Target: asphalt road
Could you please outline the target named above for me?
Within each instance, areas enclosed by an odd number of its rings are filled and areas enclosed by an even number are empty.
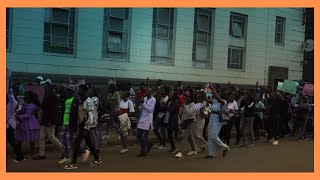
[[[167,150],[160,150],[154,147],[148,156],[143,158],[137,158],[136,156],[139,152],[139,148],[138,144],[131,144],[127,154],[119,154],[120,146],[104,145],[101,149],[101,156],[104,162],[100,165],[95,167],[89,167],[89,162],[93,160],[91,156],[86,163],[79,161],[77,170],[71,170],[71,172],[314,172],[314,144],[313,140],[298,142],[294,137],[288,137],[280,140],[278,146],[261,142],[256,144],[255,147],[248,148],[244,147],[232,146],[227,157],[221,158],[222,151],[218,150],[218,156],[214,159],[204,159],[205,153],[201,153],[193,156],[185,156],[180,159],[175,158],[173,154],[168,153]],[[20,163],[13,163],[11,158],[7,158],[7,172],[65,172],[64,165],[58,164],[59,157],[59,153],[52,151],[48,151],[46,160],[36,161],[28,159],[24,162]]]

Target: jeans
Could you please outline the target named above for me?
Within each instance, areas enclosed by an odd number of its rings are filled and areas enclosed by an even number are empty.
[[[121,142],[123,149],[127,149],[128,145],[127,136],[124,136],[124,135],[119,125],[115,122],[109,122],[107,125],[107,135],[109,131],[112,128],[114,128],[120,136],[121,140]]]
[[[65,158],[69,158],[70,156],[70,151],[72,148],[73,142],[74,144],[73,132],[70,130],[69,125],[63,125],[60,130],[60,142],[62,142],[64,146],[64,153],[63,153]]]
[[[160,143],[160,145],[166,146],[167,136],[167,124],[163,123],[163,119],[156,118],[154,122],[154,130],[153,130],[156,136]]]
[[[282,122],[280,114],[274,114],[272,117],[270,126],[271,124],[270,135],[268,132],[268,139],[271,139],[273,137],[277,141],[280,136],[281,126]]]
[[[253,125],[254,135],[255,140],[260,140],[260,129],[263,129],[261,128],[262,126],[262,119],[256,114],[255,116]]]
[[[240,140],[241,135],[240,126],[240,118],[238,117],[231,117],[230,120],[227,125],[228,129],[226,140],[227,145],[228,145],[230,144],[231,132],[234,125],[236,129],[236,142],[239,142]]]
[[[303,137],[306,138],[307,136],[306,127],[308,120],[308,118],[306,117],[302,117],[298,119],[300,120],[298,122],[299,130],[299,139],[302,139]]]
[[[41,125],[40,128],[39,149],[39,155],[41,156],[45,156],[45,144],[46,136],[48,136],[49,140],[63,153],[64,147],[61,143],[55,136],[55,126],[49,126]]]
[[[240,142],[244,145],[246,145],[246,139],[245,132],[247,126],[249,132],[250,144],[254,144],[254,134],[253,129],[254,117],[243,117],[240,122],[241,137],[241,141],[243,142]]]
[[[13,149],[16,155],[16,160],[18,160],[19,161],[24,159],[24,157],[22,153],[20,148],[18,148],[18,147],[15,140],[14,135],[14,130],[9,124],[9,128],[6,129],[6,138],[9,143]]]
[[[93,128],[89,130],[89,134],[93,145],[96,150],[99,149],[98,146],[99,145],[97,139],[96,134],[95,130],[96,132],[96,128]]]
[[[168,139],[171,147],[171,149],[176,149],[176,146],[174,140],[174,134],[178,128],[167,128]]]
[[[92,143],[92,141],[90,137],[90,131],[86,130],[83,127],[79,129],[79,132],[75,140],[74,149],[73,157],[72,158],[72,164],[76,164],[77,163],[78,153],[76,152],[79,152],[82,140],[84,139],[92,154],[93,155],[95,160],[99,160],[100,158],[97,152]]]
[[[147,152],[148,145],[149,147],[152,143],[148,141],[148,138],[149,130],[145,130],[141,129],[138,128],[137,139],[139,140],[140,144],[140,152],[144,154],[148,153]]]
[[[230,148],[227,146],[229,145],[224,144],[219,137],[219,135],[221,128],[224,124],[224,123],[217,121],[210,121],[208,124],[208,154],[211,156],[215,157],[216,155],[216,144],[224,149]]]

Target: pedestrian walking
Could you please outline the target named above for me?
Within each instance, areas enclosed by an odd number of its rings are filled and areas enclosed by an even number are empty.
[[[210,84],[209,87],[213,94],[213,99],[211,100],[208,99],[207,102],[211,104],[211,113],[208,125],[208,154],[205,158],[215,158],[216,156],[216,145],[220,146],[223,150],[222,156],[225,157],[230,149],[228,145],[225,144],[220,140],[219,135],[222,126],[226,124],[227,123],[223,121],[219,115],[219,113],[221,113],[226,110],[226,106],[227,102],[220,97],[220,96],[214,87]]]
[[[142,109],[141,116],[140,118],[137,126],[138,130],[137,137],[140,143],[140,153],[136,156],[139,157],[143,157],[147,155],[153,146],[153,143],[148,140],[148,135],[150,130],[153,130],[153,122],[152,124],[154,110],[155,108],[156,100],[152,95],[152,89],[148,88],[147,87],[146,94],[147,97],[140,101]]]
[[[187,144],[189,143],[191,147],[191,151],[186,154],[189,155],[196,155],[197,153],[192,134],[195,125],[196,107],[193,101],[194,101],[191,95],[187,90],[184,94],[185,98],[185,102],[181,109],[179,113],[181,118],[181,128],[183,129],[182,133],[182,137],[181,148],[180,146],[178,153],[174,156],[181,159],[186,149]]]
[[[94,129],[96,126],[98,119],[98,106],[99,100],[95,95],[93,88],[90,88],[87,93],[87,97],[83,104],[84,116],[83,120],[80,123],[79,128],[79,132],[76,138],[74,146],[74,151],[71,163],[65,166],[64,169],[68,170],[73,169],[77,169],[77,163],[78,153],[80,149],[80,145],[82,140],[84,139],[91,152],[94,157],[94,161],[90,164],[90,166],[94,166],[98,165],[102,163],[102,160],[98,154],[96,149],[94,146],[90,137],[90,130]]]

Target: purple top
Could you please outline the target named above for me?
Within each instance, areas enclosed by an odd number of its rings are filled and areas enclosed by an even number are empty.
[[[153,115],[156,103],[156,99],[153,97],[152,96],[149,100],[146,96],[144,99],[144,103],[142,105],[142,113],[137,126],[139,129],[148,130],[152,130],[153,128],[152,124],[153,120]]]
[[[9,100],[6,107],[6,127],[9,128],[9,124],[13,129],[16,129],[16,121],[15,114],[16,116],[15,110],[18,104],[17,100],[15,99],[11,89],[10,89],[8,93],[9,99]]]
[[[18,116],[18,117],[21,122],[21,124],[18,129],[21,130],[26,131],[35,130],[39,129],[39,125],[38,121],[35,116],[35,115],[37,112],[38,108],[35,104],[31,103],[32,104],[27,104],[23,107],[22,112],[22,114]]]

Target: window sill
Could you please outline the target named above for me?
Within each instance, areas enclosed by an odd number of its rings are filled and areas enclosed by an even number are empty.
[[[245,41],[246,37],[242,37],[231,35],[229,34],[230,37],[238,39],[244,39]]]
[[[212,69],[212,67],[204,67],[192,66],[193,68],[200,69]]]
[[[275,45],[283,47],[286,45],[283,44],[275,43]]]
[[[152,61],[150,61],[151,66],[152,65],[156,65],[169,66],[174,66],[174,64],[172,63],[167,63]]]
[[[107,61],[123,62],[125,62],[129,63],[130,62],[128,58],[124,59],[120,58],[116,58],[102,57],[102,60]]]
[[[245,72],[245,70],[243,69],[235,69],[227,68],[228,71],[239,72]]]
[[[71,55],[67,54],[51,53],[47,52],[42,52],[42,55],[50,56],[63,57],[76,58],[75,54]]]
[[[155,60],[152,58],[159,58],[161,59],[161,57],[152,57],[150,61],[150,64],[155,65],[171,66],[175,66],[174,65],[173,59],[169,58],[162,58],[162,60],[163,61],[159,60]],[[164,60],[163,59],[167,59],[168,60],[167,62]]]

